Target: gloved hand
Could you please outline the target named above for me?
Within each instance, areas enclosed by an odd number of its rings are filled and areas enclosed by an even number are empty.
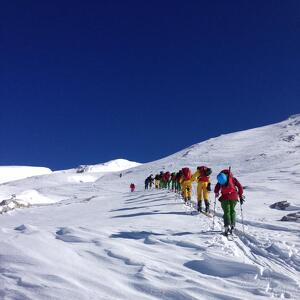
[[[241,206],[245,201],[245,197],[246,196],[242,195],[239,197],[240,201]]]
[[[219,197],[219,193],[215,193],[215,198],[218,198]]]
[[[207,185],[207,191],[209,191],[210,193],[211,189],[211,184],[210,181]]]

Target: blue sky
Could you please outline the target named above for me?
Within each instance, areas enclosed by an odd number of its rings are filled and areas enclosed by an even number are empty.
[[[281,121],[290,115],[300,112],[300,1],[276,1],[120,1],[28,1],[1,2],[0,23],[1,50],[0,95],[1,100],[0,121],[0,165],[41,165],[56,169],[70,168],[82,164],[92,164],[121,157],[140,162],[156,160],[196,143],[221,134],[260,126]]]

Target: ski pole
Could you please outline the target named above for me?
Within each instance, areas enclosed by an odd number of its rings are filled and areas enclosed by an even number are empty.
[[[215,221],[215,217],[216,205],[216,201],[217,197],[215,195],[214,204],[214,209],[213,218],[212,231],[214,230]]]
[[[241,202],[240,203],[240,208],[241,212],[242,224],[243,234],[245,234],[244,229],[244,221],[243,214],[243,210]]]

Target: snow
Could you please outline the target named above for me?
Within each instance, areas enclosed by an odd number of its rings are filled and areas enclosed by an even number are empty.
[[[128,160],[122,159],[116,159],[105,163],[94,165],[88,165],[84,166],[85,168],[85,172],[97,173],[102,172],[113,172],[122,171],[141,165],[140,163],[134,162]]]
[[[280,123],[221,136],[192,146],[166,158],[122,171],[123,177],[119,176],[120,171],[112,168],[106,172],[103,164],[89,167],[84,173],[76,174],[76,169],[58,172],[7,183],[0,186],[0,199],[9,199],[14,193],[18,199],[33,203],[29,208],[17,209],[1,215],[0,240],[0,299],[166,299],[170,300],[195,299],[300,299],[300,223],[279,221],[288,212],[284,210],[272,209],[270,205],[279,201],[288,201],[296,213],[300,205],[300,115]],[[163,170],[175,171],[187,165],[195,170],[201,163],[213,167],[212,186],[216,183],[215,178],[219,171],[231,165],[233,172],[245,187],[246,202],[243,206],[244,230],[242,225],[241,212],[238,205],[237,237],[232,242],[220,234],[222,227],[222,211],[218,202],[214,230],[212,231],[213,218],[191,214],[193,208],[185,206],[179,196],[165,190],[143,190],[145,177]],[[129,185],[132,181],[137,185],[137,192],[129,193]],[[214,198],[211,193],[210,198],[213,207]],[[193,202],[196,202],[194,185]]]
[[[33,176],[37,176],[46,174],[50,174],[52,171],[48,168],[40,167],[20,166],[0,166],[0,183],[3,183],[11,181],[18,180],[29,177]]]

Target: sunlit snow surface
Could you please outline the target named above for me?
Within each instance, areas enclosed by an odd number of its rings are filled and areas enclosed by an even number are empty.
[[[34,205],[29,208],[19,209],[1,215],[0,274],[0,299],[166,299],[170,300],[195,299],[265,299],[273,298],[300,299],[300,224],[295,222],[283,222],[279,221],[287,212],[269,208],[274,202],[286,200],[291,203],[291,208],[300,211],[300,117],[296,116],[281,123],[269,126],[222,136],[192,146],[169,157],[124,171],[121,178],[118,173],[90,172],[77,174],[75,169],[8,183],[0,185],[0,200],[16,194],[17,198],[38,196],[56,203]],[[229,241],[218,232],[222,229],[221,210],[218,203],[215,232],[211,231],[212,219],[202,215],[191,215],[191,208],[184,207],[181,198],[165,190],[143,191],[144,178],[163,170],[175,171],[184,166],[195,167],[205,163],[213,168],[213,186],[218,171],[231,165],[233,172],[246,188],[244,210],[245,235],[241,234],[242,230],[240,211],[238,206],[238,237],[233,241]],[[137,191],[130,194],[128,185],[132,182],[136,183]]]
[[[17,166],[0,166],[0,183],[23,179],[29,177],[47,174],[50,174],[52,171],[50,169],[42,167],[37,167]]]

